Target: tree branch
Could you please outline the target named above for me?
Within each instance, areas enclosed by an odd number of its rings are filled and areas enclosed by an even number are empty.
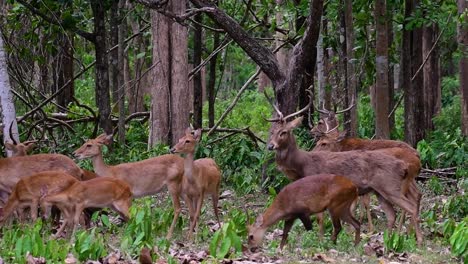
[[[208,7],[215,9],[211,12],[208,12],[207,15],[229,34],[234,41],[249,55],[274,84],[276,86],[284,81],[284,74],[280,69],[277,61],[273,53],[267,48],[261,45],[254,39],[232,18],[209,1],[205,0],[189,0],[198,8]]]
[[[61,26],[61,21],[56,20],[58,19],[53,19],[44,14],[39,10],[32,5],[27,2],[23,0],[18,0],[19,4],[20,3],[24,6],[34,14],[40,17],[46,21],[52,24],[59,26]],[[91,42],[95,42],[96,41],[94,33],[87,32],[77,28],[72,28],[71,30],[82,37]]]

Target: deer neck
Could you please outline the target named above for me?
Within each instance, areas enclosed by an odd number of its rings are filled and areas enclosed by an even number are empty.
[[[95,173],[100,176],[109,176],[109,166],[105,164],[105,163],[103,159],[102,152],[101,153],[100,151],[98,155],[92,157],[92,162]]]
[[[294,138],[292,138],[290,142],[286,148],[279,150],[276,153],[276,161],[280,164],[282,164],[287,165],[284,163],[288,163],[288,161],[292,160],[291,157],[293,157],[297,156],[300,152],[300,151],[297,146],[296,142]]]
[[[260,227],[262,229],[266,230],[266,229],[280,221],[282,219],[283,215],[279,209],[275,204],[275,202],[273,202],[273,203],[263,214],[263,222]]]
[[[184,163],[184,174],[188,179],[189,180],[194,180],[193,174],[194,172],[194,154],[193,152],[191,153],[187,153],[185,154]]]

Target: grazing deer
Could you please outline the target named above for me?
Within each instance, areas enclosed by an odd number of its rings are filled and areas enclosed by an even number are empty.
[[[0,222],[5,221],[16,208],[22,210],[29,207],[30,208],[31,218],[34,222],[37,218],[38,206],[41,197],[47,194],[54,194],[62,191],[78,181],[76,178],[66,173],[59,171],[45,171],[20,179],[14,188],[3,210],[3,214],[0,219]],[[42,212],[48,211],[48,208],[41,205]]]
[[[383,205],[392,207],[390,203],[398,205],[404,210],[410,213],[415,227],[418,244],[422,243],[422,234],[419,225],[419,212],[416,200],[401,194],[402,182],[406,180],[407,176],[407,165],[400,160],[381,152],[377,151],[370,152],[365,151],[332,152],[324,151],[310,152],[304,151],[298,148],[292,130],[301,124],[303,118],[301,117],[289,122],[285,120],[299,113],[300,111],[286,117],[272,120],[271,136],[268,145],[268,149],[276,151],[276,155],[275,159],[279,169],[290,179],[296,180],[308,175],[312,175],[322,173],[329,173],[347,176],[358,187],[360,196],[374,190],[378,195],[379,200]]]
[[[218,222],[219,226],[221,226],[219,218],[217,204],[218,206],[220,184],[221,178],[221,173],[216,163],[213,159],[209,158],[198,159],[194,161],[194,154],[196,146],[201,138],[201,129],[195,130],[192,136],[192,130],[188,127],[185,132],[185,136],[179,139],[178,143],[171,149],[171,153],[180,153],[185,154],[184,165],[184,174],[181,186],[181,193],[185,200],[189,209],[190,219],[190,226],[189,233],[191,237],[191,232],[195,231],[198,224],[198,220],[200,215],[201,209],[205,195],[211,195],[214,212]]]
[[[356,138],[345,138],[346,132],[338,132],[337,126],[333,129],[328,129],[333,125],[338,125],[337,120],[329,119],[322,119],[323,123],[329,123],[325,125],[326,129],[325,131],[318,125],[310,130],[315,132],[315,136],[321,137],[313,150],[316,151],[331,151],[338,152],[354,150],[378,150],[401,160],[407,164],[408,168],[408,175],[407,180],[403,181],[402,192],[406,196],[410,195],[417,200],[418,209],[422,195],[418,189],[415,180],[419,174],[421,168],[421,164],[418,152],[408,144],[404,142],[392,140],[372,140]],[[369,205],[370,199],[368,198],[364,204],[367,212],[369,223],[371,223]],[[405,217],[404,211],[397,229],[401,229],[402,224]]]
[[[73,153],[80,159],[91,158],[94,170],[97,175],[101,177],[107,176],[116,178],[124,181],[129,185],[135,198],[156,194],[165,186],[167,186],[172,198],[174,209],[174,215],[172,223],[166,238],[171,238],[177,220],[180,213],[180,186],[184,171],[184,160],[180,157],[176,155],[164,155],[136,162],[126,163],[111,166],[104,163],[101,150],[102,146],[112,143],[112,135],[103,134],[94,139],[89,140]]]
[[[64,215],[64,222],[55,235],[57,238],[68,224],[73,224],[72,238],[75,231],[81,214],[85,208],[93,207],[94,208],[102,208],[109,207],[119,213],[126,222],[129,217],[129,211],[132,201],[132,194],[130,188],[126,182],[112,177],[99,177],[85,181],[77,181],[66,189],[59,193],[47,195],[41,199],[41,204],[46,207],[53,205],[57,206],[61,210]]]
[[[307,230],[312,230],[310,215],[322,212],[328,210],[332,219],[334,230],[331,239],[335,244],[338,235],[341,230],[341,220],[352,225],[355,230],[355,245],[359,243],[360,239],[360,223],[352,216],[351,205],[358,197],[358,189],[347,177],[330,174],[319,174],[302,178],[289,184],[280,191],[270,206],[264,213],[257,217],[254,225],[248,226],[248,245],[251,250],[255,250],[260,244],[268,227],[273,225],[282,220],[286,220],[285,221],[280,248],[281,250],[287,242],[288,234],[296,218],[300,218]]]

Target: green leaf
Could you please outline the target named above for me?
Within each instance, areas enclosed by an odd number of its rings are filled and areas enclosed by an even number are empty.
[[[136,59],[140,59],[143,58],[146,54],[146,52],[142,52],[136,55]]]
[[[111,225],[110,224],[109,217],[107,215],[103,214],[101,217],[101,220],[104,226],[107,226],[105,227],[110,228]]]
[[[227,254],[228,253],[231,246],[231,239],[229,237],[225,237],[221,243],[221,245],[219,250],[216,255],[217,258],[224,258]]]
[[[220,230],[217,230],[213,236],[213,237],[210,243],[209,249],[210,255],[215,256],[216,256],[217,249],[219,241],[220,235]]]

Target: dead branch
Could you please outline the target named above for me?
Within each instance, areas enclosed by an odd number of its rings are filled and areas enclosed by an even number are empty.
[[[265,144],[267,143],[262,139],[254,134],[250,129],[251,128],[247,127],[243,129],[231,128],[217,128],[213,130],[213,129],[214,128],[204,128],[201,130],[205,132],[209,131],[214,130],[212,131],[215,132],[236,133],[241,133],[246,135],[250,137],[252,140],[257,146],[258,147],[257,141],[259,141]]]

